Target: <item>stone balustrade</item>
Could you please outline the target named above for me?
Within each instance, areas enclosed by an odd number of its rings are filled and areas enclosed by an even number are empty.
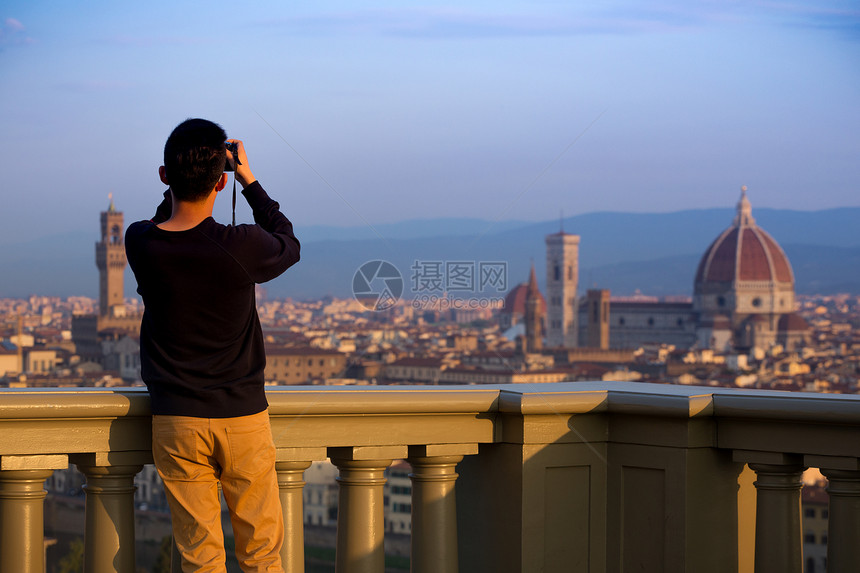
[[[520,385],[444,387],[273,387],[268,390],[286,532],[283,556],[287,571],[303,572],[302,473],[315,460],[330,459],[338,469],[339,498],[336,567],[338,573],[381,573],[384,568],[383,473],[393,460],[406,459],[412,466],[412,568],[413,572],[646,571],[677,572],[801,572],[800,479],[803,469],[817,466],[830,481],[828,565],[830,571],[860,571],[860,398],[847,395],[788,393],[629,383],[596,382]],[[74,464],[86,477],[85,571],[134,573],[133,478],[144,464],[151,463],[148,400],[144,389],[27,390],[0,390],[0,572],[43,573],[43,482],[55,470]]]

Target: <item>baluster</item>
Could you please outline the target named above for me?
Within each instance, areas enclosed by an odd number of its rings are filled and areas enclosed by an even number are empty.
[[[110,466],[78,464],[77,468],[86,476],[86,484],[83,488],[86,494],[85,519],[85,538],[84,573],[135,573],[134,502],[134,476],[142,469],[142,465],[116,465]]]
[[[412,538],[411,571],[415,573],[458,573],[458,562],[455,487],[457,477],[456,466],[463,459],[463,455],[433,456],[420,455],[417,448],[410,448],[410,456],[407,460],[413,468],[410,478],[412,479]]]
[[[829,497],[827,560],[828,571],[860,571],[860,547],[857,542],[860,535],[860,471],[821,469],[822,473],[828,478],[827,490]]]
[[[798,464],[783,465],[750,463],[749,467],[756,472],[757,479],[754,483],[757,493],[756,512],[755,573],[802,573],[802,540],[800,494],[802,484],[801,477],[805,468]]]
[[[47,494],[44,488],[44,482],[54,471],[43,469],[37,470],[28,469],[24,470],[0,470],[0,571],[22,573],[44,573],[44,499]]]
[[[303,503],[302,494],[304,485],[303,476],[304,471],[311,465],[311,461],[278,461],[276,467],[280,496],[283,514],[285,537],[281,552],[282,563],[284,570],[296,573],[304,571]]]
[[[386,481],[383,473],[393,459],[405,458],[408,450],[404,447],[359,448],[331,448],[329,452],[332,463],[340,470],[337,479],[339,487],[336,562],[335,573],[382,573],[384,569],[384,504],[383,487]]]

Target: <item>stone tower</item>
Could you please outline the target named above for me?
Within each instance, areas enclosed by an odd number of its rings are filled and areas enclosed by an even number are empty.
[[[100,213],[101,227],[101,240],[96,243],[96,265],[99,271],[99,318],[118,317],[125,315],[124,292],[124,274],[126,263],[126,258],[123,237],[124,230],[123,223],[123,213],[116,211],[111,194],[108,210]]]
[[[589,289],[586,294],[586,304],[588,316],[586,330],[586,346],[590,348],[609,349],[609,344],[610,332],[609,328],[610,306],[610,291],[603,289]]]
[[[526,293],[525,308],[525,351],[531,353],[537,353],[543,348],[543,330],[542,326],[543,318],[543,314],[541,311],[541,296],[538,288],[534,265],[532,264]]]
[[[546,236],[547,278],[546,284],[547,314],[547,347],[564,348],[572,348],[577,346],[577,323],[578,252],[580,239],[578,235],[566,233],[562,231]]]

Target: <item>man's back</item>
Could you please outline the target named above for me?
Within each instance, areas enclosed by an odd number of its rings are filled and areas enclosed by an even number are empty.
[[[246,197],[254,205],[259,225],[224,226],[208,217],[194,228],[182,231],[165,231],[158,227],[158,218],[133,224],[128,228],[125,241],[129,262],[137,278],[139,294],[143,297],[145,308],[141,329],[141,353],[142,377],[150,388],[154,413],[208,417],[240,416],[258,412],[266,408],[262,390],[265,361],[262,336],[255,308],[254,285],[280,274],[298,260],[298,243],[292,232],[292,225],[256,182],[245,190]]]

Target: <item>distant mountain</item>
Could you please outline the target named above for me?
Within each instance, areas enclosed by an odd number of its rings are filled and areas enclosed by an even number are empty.
[[[652,295],[691,294],[694,273],[702,252],[733,219],[734,209],[708,209],[659,214],[594,213],[539,223],[512,221],[494,222],[476,219],[437,219],[381,225],[371,228],[296,227],[303,246],[301,263],[265,287],[271,297],[317,298],[327,295],[350,297],[353,276],[360,265],[371,260],[386,260],[396,265],[404,278],[406,298],[416,294],[413,265],[438,262],[502,262],[507,264],[507,286],[502,292],[486,291],[484,295],[499,296],[528,277],[529,266],[533,260],[541,283],[545,273],[545,235],[563,229],[580,235],[580,288],[608,288],[617,294],[631,294],[637,290]],[[798,293],[860,292],[860,207],[808,212],[765,209],[753,210],[757,222],[783,246],[794,269]],[[99,287],[93,253],[97,230],[59,235],[0,248],[0,296],[26,296],[33,293],[61,296],[78,295],[96,296]],[[126,276],[126,295],[134,296],[134,280],[129,270]]]
[[[473,218],[440,218],[436,219],[415,219],[400,222],[346,227],[315,225],[305,227],[301,226],[297,229],[303,242],[310,242],[332,240],[366,240],[379,239],[392,240],[454,236],[473,236],[477,233],[488,230],[497,233],[527,226],[528,222],[511,220],[494,222]]]
[[[589,288],[609,288],[613,293],[628,295],[639,290],[648,295],[661,296],[680,294],[692,294],[695,273],[702,254],[689,254],[644,261],[619,263],[582,269],[580,273],[580,288],[583,292]],[[782,245],[793,268],[796,292],[803,294],[860,293],[860,247],[848,248],[801,245]]]

